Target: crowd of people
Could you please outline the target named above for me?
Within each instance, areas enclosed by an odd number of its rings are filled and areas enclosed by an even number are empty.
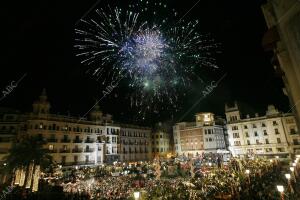
[[[281,183],[286,183],[284,176],[285,170],[278,160],[256,159],[238,159],[232,158],[226,166],[218,162],[218,158],[212,159],[203,160],[175,160],[168,162],[161,162],[159,161],[129,164],[119,163],[115,163],[115,165],[105,165],[94,168],[85,167],[80,169],[74,169],[70,171],[62,171],[61,167],[51,174],[44,174],[41,180],[40,189],[35,195],[31,194],[25,195],[29,199],[33,199],[44,193],[55,194],[55,199],[72,199],[76,200],[99,199],[134,199],[134,192],[139,192],[141,199],[149,200],[164,199],[180,200],[185,199],[246,199],[280,199],[280,195],[276,190],[276,184]],[[291,199],[300,199],[297,192],[290,194],[287,191],[286,195]],[[299,188],[296,181],[292,186]],[[14,195],[18,195],[24,191],[18,193],[14,191]],[[47,199],[47,197],[41,199]]]

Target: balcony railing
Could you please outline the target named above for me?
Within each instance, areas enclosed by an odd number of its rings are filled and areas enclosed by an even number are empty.
[[[63,139],[62,138],[61,143],[70,143],[72,141],[69,139]]]
[[[76,139],[72,141],[74,142],[72,143],[82,143],[83,141],[84,140]]]
[[[70,149],[60,149],[60,151],[58,152],[63,153],[70,153]]]
[[[47,139],[47,143],[48,142],[56,143],[57,141],[58,140],[54,138],[51,138]]]
[[[47,153],[57,153],[57,149],[49,150],[48,148]]]
[[[95,152],[94,151],[94,149],[93,149],[89,148],[91,149],[85,149],[84,152],[89,153]]]
[[[76,149],[76,148],[72,150],[72,153],[82,153],[83,151],[83,149],[82,148],[78,149],[80,148]]]

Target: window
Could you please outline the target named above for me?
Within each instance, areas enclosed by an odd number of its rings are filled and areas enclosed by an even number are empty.
[[[244,129],[248,129],[247,125],[244,125]]]
[[[280,134],[277,128],[274,130],[276,135]]]
[[[160,138],[162,138],[162,135],[160,135]]]
[[[77,163],[78,161],[78,156],[74,156],[74,162]]]
[[[239,133],[233,133],[233,138],[240,138],[239,135]]]
[[[280,152],[284,152],[286,150],[283,148],[277,148],[277,151]]]
[[[258,134],[256,130],[254,133],[254,136],[258,136]]]
[[[298,139],[293,139],[293,144],[295,145],[299,145]]]
[[[263,130],[265,136],[269,135],[267,134],[267,130]]]
[[[257,138],[256,140],[256,144],[260,144],[259,140]]]
[[[239,141],[234,141],[234,146],[241,146],[241,142]]]
[[[281,139],[279,138],[277,138],[277,143],[281,143]]]
[[[51,152],[54,148],[54,146],[53,145],[49,145],[49,149]]]
[[[265,123],[262,123],[262,127],[266,127]]]
[[[290,128],[290,134],[296,134],[295,128]]]
[[[266,144],[269,144],[269,140],[267,139],[265,139]]]
[[[245,136],[248,137],[249,137],[249,133],[247,132],[245,132]]]
[[[250,145],[250,140],[247,140],[247,144]]]
[[[252,126],[253,128],[257,128],[256,124],[253,124]]]
[[[273,126],[277,126],[278,125],[277,121],[273,121]]]
[[[62,164],[64,164],[66,161],[66,156],[62,156],[61,159]]]
[[[268,152],[272,152],[272,148],[266,148],[265,151]]]
[[[238,126],[232,126],[232,130],[238,130]]]

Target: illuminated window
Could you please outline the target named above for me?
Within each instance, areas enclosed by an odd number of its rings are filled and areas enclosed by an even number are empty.
[[[49,145],[49,149],[51,152],[54,148],[54,145]]]

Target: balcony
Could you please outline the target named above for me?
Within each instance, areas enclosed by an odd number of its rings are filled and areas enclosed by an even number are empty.
[[[90,153],[94,152],[94,149],[90,149],[92,148],[88,149],[85,149],[84,152],[86,153]]]
[[[57,153],[57,149],[50,150],[48,148],[46,152],[51,154],[52,153]]]
[[[90,139],[88,139],[84,141],[86,142],[84,143],[94,143],[94,140]]]
[[[60,149],[60,151],[58,152],[63,153],[70,153],[70,149]]]
[[[72,153],[82,153],[83,151],[83,149],[81,148],[76,148],[72,150]]]
[[[70,143],[72,141],[69,139],[63,139],[62,138],[61,143]]]
[[[46,140],[48,141],[46,142],[52,143],[56,143],[58,140],[54,138],[50,138]]]
[[[74,142],[72,143],[82,143],[83,141],[84,140],[76,139],[72,141]]]

